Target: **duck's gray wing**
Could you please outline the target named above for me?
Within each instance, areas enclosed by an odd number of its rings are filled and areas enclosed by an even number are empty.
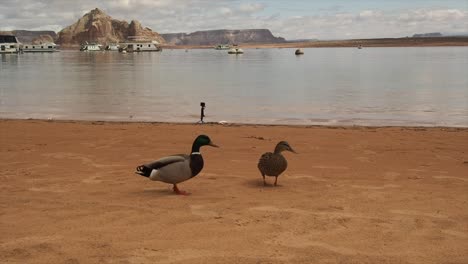
[[[155,170],[160,169],[168,165],[175,163],[182,162],[186,161],[189,157],[189,155],[183,154],[175,154],[177,155],[173,155],[161,158],[153,162],[141,165],[136,168],[136,173],[146,177],[150,176],[152,171]]]
[[[157,160],[147,164],[144,165],[148,167],[148,168],[155,169],[159,169],[170,164],[178,162],[182,162],[189,158],[189,155],[183,154],[175,154],[177,155],[173,155],[161,158]]]

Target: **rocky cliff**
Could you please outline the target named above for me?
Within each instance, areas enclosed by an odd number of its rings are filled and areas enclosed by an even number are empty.
[[[130,37],[137,37],[138,39],[155,40],[162,44],[164,40],[157,32],[153,32],[150,28],[143,28],[139,22],[134,20],[129,23],[128,22],[114,19],[97,8],[86,14],[75,23],[65,28],[58,33],[57,43],[64,46],[80,44],[86,42],[97,42],[102,44],[114,42],[124,42]]]
[[[254,43],[281,43],[286,42],[284,38],[273,36],[271,32],[267,29],[258,29],[236,30],[221,30],[199,31],[187,34],[188,33],[177,33],[161,34],[168,44],[175,45],[206,45],[229,44]]]

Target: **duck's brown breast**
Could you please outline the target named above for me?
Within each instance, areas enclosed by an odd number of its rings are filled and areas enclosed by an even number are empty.
[[[278,176],[287,169],[287,161],[284,157],[283,155],[269,152],[263,154],[260,158],[258,165],[258,167],[262,175],[273,176]]]

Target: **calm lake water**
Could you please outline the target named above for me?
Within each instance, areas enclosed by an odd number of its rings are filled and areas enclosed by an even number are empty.
[[[227,51],[207,50],[165,50],[160,53],[141,53],[95,52],[63,51],[55,53],[28,53],[16,55],[0,55],[0,118],[24,118],[96,120],[195,122],[199,120],[200,102],[206,102],[206,122],[217,122],[223,120],[235,123],[353,125],[408,125],[468,127],[468,47],[418,47],[409,48],[310,48],[301,56],[294,56],[294,49],[244,49],[244,55],[228,55]]]

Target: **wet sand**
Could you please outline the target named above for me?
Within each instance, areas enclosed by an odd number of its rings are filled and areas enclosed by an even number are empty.
[[[0,177],[1,181],[0,242],[0,263],[297,263],[468,263],[468,129],[454,128],[295,127],[289,126],[153,124],[141,123],[66,122],[25,120],[2,120],[0,124]],[[189,152],[194,138],[201,133],[209,135],[221,148],[203,147],[205,167],[201,174],[178,187],[191,193],[190,197],[174,195],[168,184],[152,181],[134,174],[134,166],[170,154]],[[300,154],[285,153],[290,166],[279,179],[279,187],[264,187],[256,163],[262,152],[271,151],[279,140],[287,140]]]

